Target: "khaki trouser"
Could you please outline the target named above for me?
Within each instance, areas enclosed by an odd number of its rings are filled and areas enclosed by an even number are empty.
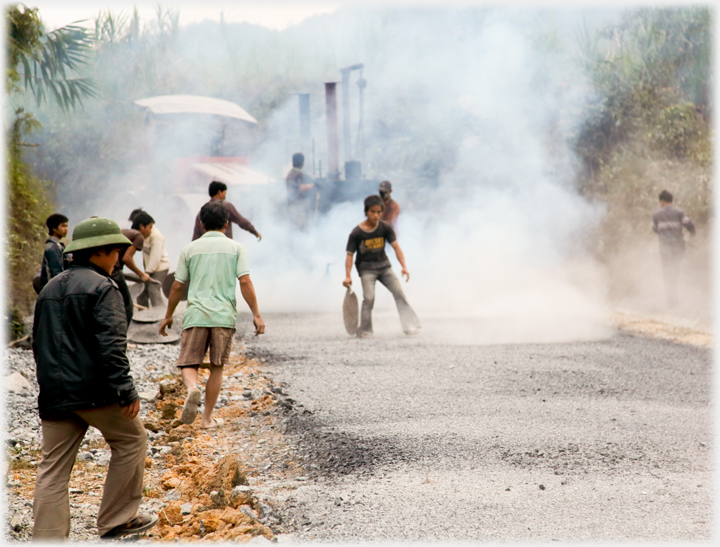
[[[75,417],[62,420],[42,420],[42,460],[38,466],[33,507],[34,519],[33,540],[68,539],[70,530],[70,514],[68,484],[78,450],[89,426],[97,427],[111,448],[111,456],[97,521],[98,532],[101,536],[116,526],[129,522],[136,514],[142,500],[143,481],[146,447],[146,432],[139,417],[129,421],[122,415],[118,404],[105,407],[74,412]]]

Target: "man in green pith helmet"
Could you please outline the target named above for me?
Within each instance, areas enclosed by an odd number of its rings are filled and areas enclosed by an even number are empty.
[[[40,391],[38,401],[42,430],[42,460],[38,466],[33,507],[34,519],[33,540],[68,540],[70,529],[70,512],[68,484],[77,453],[89,426],[97,428],[110,446],[112,453],[96,526],[101,538],[113,538],[145,531],[157,523],[157,515],[137,514],[142,498],[146,443],[146,433],[138,414],[140,406],[139,396],[134,384],[127,355],[127,323],[123,301],[117,284],[109,277],[120,255],[131,244],[114,221],[106,218],[93,218],[80,222],[73,231],[73,240],[64,251],[74,255],[71,267],[50,280],[39,294],[35,309],[33,331],[33,348]]]

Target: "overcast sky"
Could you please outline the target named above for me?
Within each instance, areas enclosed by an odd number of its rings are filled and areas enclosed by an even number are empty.
[[[302,0],[207,0],[203,1],[177,0],[166,2],[155,0],[109,0],[105,1],[73,0],[24,0],[25,5],[38,8],[48,31],[84,19],[94,20],[100,11],[110,10],[116,13],[123,12],[130,14],[136,5],[142,20],[149,20],[154,18],[158,3],[164,8],[174,7],[179,9],[181,25],[210,20],[219,21],[222,13],[226,22],[247,22],[278,30],[297,24],[315,14],[330,13],[343,5],[384,6],[445,6],[514,4],[513,5],[568,7],[623,7],[628,5],[627,1],[609,0],[591,2],[563,0],[514,0],[499,2],[488,0]],[[694,0],[635,0],[631,4],[668,5],[689,4]]]
[[[164,8],[178,8],[180,16],[179,21],[181,25],[198,22],[208,19],[219,22],[222,12],[225,22],[248,22],[279,30],[298,23],[315,14],[332,12],[345,2],[329,0],[314,0],[290,2],[286,0],[238,0],[234,1],[208,0],[203,2],[183,0],[177,0],[170,2],[119,0],[98,1],[76,0],[25,0],[26,5],[38,8],[48,31],[84,19],[94,20],[98,13],[109,9],[115,13],[131,13],[136,5],[142,20],[154,19],[158,3]]]

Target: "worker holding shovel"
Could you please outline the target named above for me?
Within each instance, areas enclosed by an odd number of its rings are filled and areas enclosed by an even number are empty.
[[[395,232],[390,224],[380,220],[384,207],[383,199],[378,195],[371,195],[364,200],[366,219],[353,229],[348,238],[346,264],[346,277],[342,284],[348,288],[352,285],[351,273],[354,253],[357,253],[355,264],[360,277],[363,290],[363,298],[360,321],[356,334],[360,338],[371,338],[373,333],[372,322],[372,312],[375,296],[375,284],[378,280],[393,294],[398,310],[403,330],[407,335],[416,334],[420,329],[420,323],[416,314],[408,303],[398,279],[392,270],[390,262],[385,252],[385,242],[390,243],[402,268],[401,273],[409,282],[409,273],[406,266],[404,255],[396,239]]]

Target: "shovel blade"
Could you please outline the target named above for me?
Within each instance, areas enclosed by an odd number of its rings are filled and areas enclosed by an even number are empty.
[[[162,284],[162,291],[166,298],[169,298],[170,290],[175,280],[174,272],[170,272],[165,278]],[[186,283],[183,289],[180,297],[180,301],[186,301],[188,297],[189,283]]]
[[[343,308],[343,314],[345,329],[349,335],[355,335],[358,329],[359,315],[359,310],[358,299],[355,293],[349,288],[348,289],[344,297]]]

